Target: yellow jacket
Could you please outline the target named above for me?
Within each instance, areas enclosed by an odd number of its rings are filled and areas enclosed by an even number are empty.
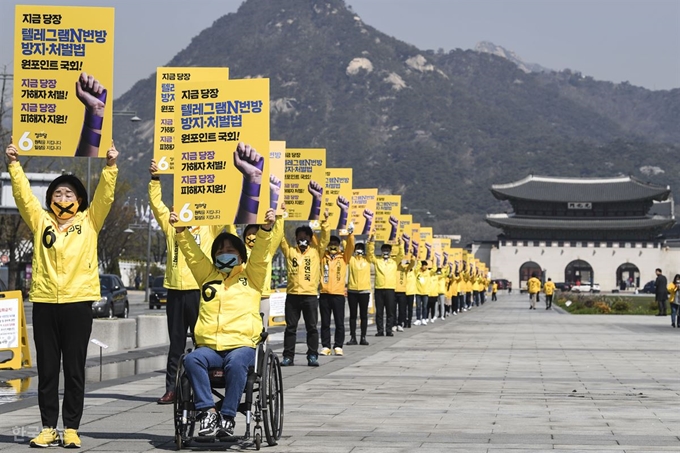
[[[667,285],[667,290],[669,294],[669,299],[670,303],[676,304],[680,304],[680,300],[677,299],[676,296],[678,294],[678,290],[680,290],[680,287],[676,286],[675,283],[672,282]]]
[[[427,269],[423,270],[419,267],[415,270],[416,282],[416,294],[421,295],[428,295],[430,291],[430,281],[432,277],[432,269]]]
[[[415,265],[415,259],[413,257],[407,265],[400,261],[397,267],[398,275],[397,284],[395,292],[400,292],[407,293],[408,283],[408,277],[412,270]]]
[[[495,281],[492,285],[492,293],[497,293],[498,285]]]
[[[331,255],[327,250],[322,259],[321,266],[322,277],[321,275],[321,293],[336,295],[345,295],[347,276],[347,266],[354,252],[354,237],[351,233],[348,237],[343,254]]]
[[[535,277],[533,277],[528,280],[527,284],[529,293],[532,294],[538,293],[541,289],[541,283],[539,279]]]
[[[258,231],[257,238],[250,257],[247,262],[235,267],[227,277],[216,269],[209,257],[203,253],[192,237],[191,233],[186,229],[180,234],[175,234],[176,240],[196,281],[201,285],[201,300],[198,318],[194,331],[197,346],[205,346],[218,351],[230,350],[240,347],[256,347],[263,328],[262,320],[259,313],[261,294],[267,271],[267,265],[271,258],[270,246],[272,234],[263,230]]]
[[[468,270],[463,273],[463,282],[464,292],[467,293],[471,293],[473,290],[473,283],[474,276],[472,276]]]
[[[371,288],[371,279],[370,264],[366,257],[364,256],[353,255],[350,259],[349,264],[349,270],[348,291],[363,291],[370,292]]]
[[[160,181],[150,180],[148,187],[150,205],[157,223],[165,235],[167,250],[167,260],[163,286],[168,289],[177,290],[198,290],[199,286],[187,265],[184,256],[180,251],[176,241],[175,228],[169,223],[170,209],[162,202],[162,193]],[[191,233],[203,253],[210,259],[212,244],[215,238],[223,230],[225,226],[200,226],[191,228]]]
[[[441,269],[441,274],[435,274],[437,279],[437,291],[439,295],[448,293],[447,292],[448,267],[447,269],[447,267]]]
[[[308,247],[303,254],[297,245],[294,248],[289,245],[285,237],[282,237],[281,244],[281,249],[283,254],[286,259],[287,269],[287,294],[300,295],[317,295],[320,282],[320,272],[321,258],[330,240],[330,229],[327,221],[321,222],[321,234],[320,241],[317,245],[313,239]]]
[[[403,247],[398,243],[396,256],[391,256],[387,259],[382,258],[378,259],[375,255],[375,241],[370,241],[367,245],[367,259],[374,265],[375,271],[375,278],[374,289],[396,289],[397,283],[397,267],[403,257]]]
[[[18,161],[8,165],[14,198],[20,214],[34,236],[33,241],[34,250],[32,263],[33,275],[29,299],[33,302],[66,303],[100,300],[99,267],[97,252],[97,243],[98,235],[110,210],[113,199],[118,171],[117,167],[105,166],[91,203],[85,211],[76,213],[70,226],[61,232],[53,213],[44,209],[31,190],[29,182]]]
[[[551,281],[547,281],[545,284],[543,289],[545,294],[548,295],[553,295],[553,294],[555,290],[555,283]]]
[[[406,278],[406,295],[411,296],[417,294],[416,283],[416,271],[415,266],[407,273]]]
[[[284,233],[283,219],[278,215],[272,229],[272,236],[270,244],[270,252],[272,257],[274,256],[278,248]],[[269,298],[272,292],[271,286],[272,266],[272,259],[268,263],[267,272],[265,276],[265,281],[261,293],[263,298]],[[234,225],[227,225],[224,231],[236,235],[238,234]],[[246,245],[246,251],[249,259],[252,249]]]

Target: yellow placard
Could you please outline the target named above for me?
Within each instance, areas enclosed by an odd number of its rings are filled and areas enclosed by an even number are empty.
[[[443,267],[444,261],[444,246],[445,248],[444,240],[440,238],[433,238],[433,246],[435,265],[438,267]]]
[[[420,260],[420,243],[421,245],[420,236],[420,224],[414,222],[410,224],[411,234],[411,240],[412,244],[411,251],[412,255],[418,260]]]
[[[283,200],[282,195],[285,176],[285,159],[286,141],[270,141],[269,162],[270,174],[269,178],[270,196],[270,207],[275,210],[277,215],[283,215],[283,208],[282,210]]]
[[[21,154],[33,156],[66,156],[105,157],[112,135],[114,9],[97,7],[35,6],[16,5],[15,10],[13,115],[13,138]]]
[[[375,215],[378,192],[378,188],[372,188],[368,189],[353,189],[350,210],[350,222],[354,229],[354,233],[360,235],[371,234],[374,230]]]
[[[401,195],[378,195],[376,202],[375,227],[375,232],[376,240],[383,241],[394,244],[397,240],[399,228],[399,218],[401,214]]]
[[[182,132],[181,125],[175,122],[175,112],[179,105],[181,92],[185,83],[196,82],[206,82],[228,80],[229,76],[229,68],[221,68],[177,67],[158,67],[156,74],[156,87],[153,156],[158,166],[158,174],[172,174],[174,170],[174,152],[175,146]]]
[[[399,215],[399,229],[398,234],[402,241],[404,247],[404,251],[405,257],[409,258],[412,250],[412,243],[411,245],[412,237],[411,227],[412,223],[412,215]]]
[[[285,160],[284,199],[288,215],[286,220],[301,221],[309,220],[312,227],[317,227],[322,216],[323,195],[325,178],[326,149],[286,149]]]
[[[420,227],[420,245],[421,243],[419,259],[430,261],[433,265],[434,256],[433,231],[433,227]]]
[[[270,208],[268,179],[269,171],[269,79],[245,79],[204,82],[186,82],[178,94],[180,99],[175,114],[175,123],[181,130],[175,150],[174,193],[175,209],[179,215],[180,225],[210,225],[263,223],[266,211]],[[249,145],[245,150],[236,150],[239,142]]]
[[[351,203],[352,193],[352,168],[327,168],[325,172],[324,204],[325,209],[329,212],[329,221],[332,228],[338,230],[338,234],[343,235],[347,235],[347,228],[349,220],[349,211]]]

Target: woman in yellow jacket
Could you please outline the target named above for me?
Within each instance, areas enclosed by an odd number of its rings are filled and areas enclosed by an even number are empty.
[[[38,398],[43,430],[29,444],[34,447],[63,446],[77,448],[82,444],[77,433],[83,412],[86,354],[92,327],[92,302],[100,298],[97,246],[97,239],[113,201],[118,170],[116,164],[118,153],[113,144],[106,154],[106,163],[92,201],[88,205],[88,194],[81,181],[72,174],[61,175],[49,185],[46,196],[46,211],[33,193],[19,162],[17,148],[11,143],[6,150],[13,193],[18,210],[34,236],[33,271],[30,299],[33,304],[33,321],[38,373]],[[62,410],[64,429],[63,443],[56,429],[59,412],[59,376],[63,361],[64,395]]]
[[[428,302],[432,276],[432,271],[428,266],[428,262],[425,260],[421,260],[421,266],[415,271],[416,281],[416,320],[413,324],[417,326],[421,325],[427,325],[427,318]]]
[[[349,316],[349,331],[351,339],[346,343],[349,345],[356,345],[356,328],[357,314],[360,318],[360,345],[369,345],[366,338],[368,322],[368,308],[370,300],[371,286],[371,266],[366,256],[364,243],[357,243],[354,248],[354,253],[349,262],[348,296]]]
[[[200,411],[198,436],[233,435],[235,423],[234,418],[246,384],[248,367],[254,365],[255,349],[264,328],[260,314],[260,301],[269,263],[272,258],[270,246],[275,215],[271,208],[266,215],[267,224],[261,226],[249,259],[244,244],[239,237],[229,233],[222,233],[215,238],[211,250],[211,257],[207,257],[196,243],[190,231],[183,227],[176,227],[176,240],[190,270],[201,289],[201,300],[198,319],[194,330],[196,349],[184,358],[184,365],[193,389],[195,409]],[[223,367],[225,382],[225,394],[219,416],[216,412],[211,390],[208,368]],[[170,215],[170,224],[176,224],[179,216],[174,212]]]
[[[669,298],[670,302],[672,327],[680,327],[680,323],[678,317],[680,314],[680,296],[678,292],[680,288],[680,274],[676,274],[672,282],[668,284],[667,289],[670,297]]]

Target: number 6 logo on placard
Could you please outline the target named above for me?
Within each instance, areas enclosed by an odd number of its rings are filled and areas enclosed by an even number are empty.
[[[33,142],[29,137],[30,132],[26,132],[25,131],[19,140],[18,143],[19,148],[23,151],[28,151],[32,149],[33,147]]]
[[[190,222],[193,218],[193,211],[189,209],[190,203],[186,203],[182,208],[179,213],[179,217],[180,221],[185,222]]]
[[[166,156],[164,156],[159,160],[158,165],[159,170],[164,171],[168,170],[169,168],[169,164],[166,159]]]

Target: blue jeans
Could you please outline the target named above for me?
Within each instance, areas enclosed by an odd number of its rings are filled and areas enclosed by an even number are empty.
[[[680,304],[672,303],[670,304],[671,312],[671,321],[673,325],[678,325],[677,322],[679,322],[678,316],[680,315]]]
[[[416,295],[416,319],[418,320],[422,320],[424,314],[426,316],[427,305],[428,299],[428,295]]]
[[[245,388],[249,366],[254,365],[255,349],[250,347],[242,347],[225,351],[216,351],[207,347],[199,347],[184,358],[184,365],[194,392],[195,408],[199,410],[206,410],[215,406],[211,389],[208,373],[208,368],[224,368],[225,395],[221,410],[223,416],[234,417]]]

